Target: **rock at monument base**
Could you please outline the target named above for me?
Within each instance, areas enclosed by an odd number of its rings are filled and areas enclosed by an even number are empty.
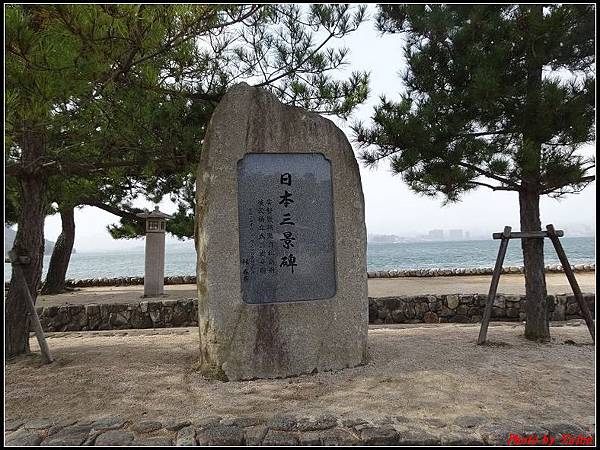
[[[272,93],[242,83],[233,87],[223,98],[214,113],[204,141],[197,181],[196,199],[198,263],[197,267],[198,305],[202,373],[208,377],[226,380],[282,377],[357,366],[366,362],[368,314],[366,264],[366,231],[364,223],[364,203],[358,167],[352,149],[343,132],[327,119],[299,108],[282,105]],[[260,230],[261,217],[265,224],[273,223],[268,239],[275,254],[264,259],[253,242],[253,229]],[[255,163],[247,178],[238,175],[253,159]],[[283,173],[281,163],[289,160],[291,169]],[[260,197],[250,201],[247,188]],[[263,206],[271,210],[261,216]],[[317,217],[310,216],[310,211],[317,211]],[[239,185],[246,190],[240,196]]]

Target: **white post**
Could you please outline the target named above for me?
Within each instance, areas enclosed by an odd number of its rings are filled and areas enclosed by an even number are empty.
[[[146,236],[145,255],[144,297],[151,297],[163,295],[164,291],[164,272],[165,250],[165,233],[164,232],[147,232]]]
[[[153,212],[139,213],[138,216],[146,220],[145,266],[144,285],[144,297],[154,297],[164,295],[164,275],[165,253],[165,222],[170,216],[159,211],[158,206],[156,206]]]

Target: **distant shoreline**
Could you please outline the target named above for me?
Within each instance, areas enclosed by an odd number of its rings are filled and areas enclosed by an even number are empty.
[[[490,234],[490,238],[462,239],[452,240],[450,239],[436,240],[412,238],[407,238],[404,240],[392,242],[383,242],[367,240],[368,245],[378,246],[393,245],[416,244],[449,244],[484,243],[488,244],[497,242],[492,239]],[[142,239],[141,244],[130,248],[125,248],[85,250],[78,249],[72,253],[80,255],[115,254],[143,253],[145,249]],[[194,250],[194,240],[182,241],[184,242],[166,243],[166,249],[167,253],[172,252]],[[578,235],[576,236],[566,236],[562,239],[595,239],[595,235]],[[44,256],[50,257],[51,253],[46,252]]]
[[[430,269],[397,270],[383,271],[371,271],[367,272],[367,278],[402,278],[406,277],[419,278],[448,277],[459,277],[479,275],[492,275],[493,269],[489,267],[483,268],[464,268],[446,269],[442,268]],[[104,277],[80,279],[67,279],[67,285],[71,287],[89,287],[144,285],[144,276],[124,276],[122,277]],[[177,275],[175,276],[166,276],[164,280],[164,285],[192,284],[196,283],[196,275]],[[595,264],[576,264],[571,267],[576,272],[595,272]],[[505,266],[502,272],[504,274],[523,274],[523,266]],[[561,265],[549,265],[545,267],[545,273],[563,273]],[[5,288],[7,284],[5,281]]]
[[[367,243],[367,271],[371,277],[378,272],[380,277],[394,277],[406,272],[414,276],[451,275],[453,271],[458,274],[481,273],[490,273],[497,257],[499,242],[491,239],[485,241],[475,241],[408,243],[403,244]],[[73,279],[129,278],[144,276],[144,249],[86,253],[79,248],[77,253],[72,256],[66,278]],[[197,254],[191,242],[189,246],[181,244],[167,245],[165,261],[165,276],[187,276],[195,274]],[[586,265],[595,264],[595,238],[567,238],[561,239],[571,265]],[[511,242],[508,248],[504,264],[508,266],[518,267],[523,265],[521,246],[518,242]],[[545,264],[549,266],[560,264],[551,244],[547,242],[545,246]],[[43,278],[47,274],[50,258],[48,255],[43,261]],[[11,265],[5,262],[5,282],[11,278]]]

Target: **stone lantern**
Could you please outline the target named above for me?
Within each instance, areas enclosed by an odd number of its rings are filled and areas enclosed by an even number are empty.
[[[145,266],[144,285],[144,297],[153,297],[163,295],[164,291],[164,276],[166,220],[172,217],[159,211],[159,207],[156,205],[154,211],[150,212],[138,213],[137,216],[146,220]]]

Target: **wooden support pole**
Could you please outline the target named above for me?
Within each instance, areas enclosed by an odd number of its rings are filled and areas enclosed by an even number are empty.
[[[551,223],[547,227],[548,235],[553,244],[563,268],[564,272],[567,277],[585,320],[589,331],[593,341],[595,344],[595,327],[592,315],[587,304],[584,299],[566,254],[559,239],[559,236]]]
[[[15,278],[15,285],[19,291],[19,294],[25,302],[31,321],[43,358],[46,363],[50,363],[54,361],[50,352],[37,312],[22,269],[21,264],[28,262],[21,257],[13,257],[11,254],[11,260],[13,268],[13,275]]]
[[[549,237],[548,231],[527,231],[525,232],[512,232],[509,237],[510,239],[525,238],[542,238]],[[502,232],[500,233],[493,233],[493,239],[504,239],[504,233]],[[555,232],[558,237],[562,237],[564,235],[564,231],[560,230],[555,230]]]
[[[490,288],[486,305],[482,319],[481,327],[478,339],[476,344],[481,345],[485,343],[493,305],[495,298],[500,276],[502,271],[502,267],[511,233],[511,227],[506,226],[503,232],[498,255],[492,277]]]

